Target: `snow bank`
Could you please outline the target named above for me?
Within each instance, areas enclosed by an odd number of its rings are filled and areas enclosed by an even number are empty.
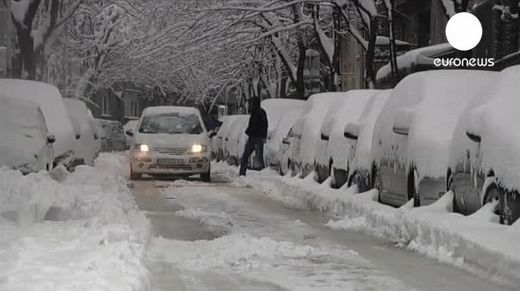
[[[280,177],[268,169],[258,173],[252,173],[241,181],[246,184],[263,191],[265,195],[290,207],[303,208],[322,212],[334,219],[326,225],[332,228],[361,230],[390,240],[402,246],[425,255],[463,268],[506,284],[518,284],[520,280],[520,255],[517,244],[520,239],[519,227],[499,225],[490,205],[483,208],[474,215],[467,217],[451,212],[452,207],[453,193],[449,192],[435,203],[425,207],[413,208],[409,203],[398,209],[377,202],[377,191],[373,190],[355,195],[356,189],[330,189],[325,181],[321,186],[311,178],[303,180],[295,177]],[[236,169],[220,164],[216,164],[220,169],[229,173],[231,177],[236,177]]]
[[[148,273],[143,264],[145,246],[151,234],[148,222],[143,214],[139,211],[123,177],[126,162],[122,156],[102,155],[97,161],[96,168],[81,166],[73,173],[65,176],[63,182],[57,182],[44,173],[32,174],[23,176],[17,172],[0,168],[0,259],[0,290],[142,290],[148,288]]]

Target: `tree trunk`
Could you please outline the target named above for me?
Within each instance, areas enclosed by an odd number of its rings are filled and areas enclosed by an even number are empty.
[[[376,80],[376,75],[374,66],[375,46],[377,34],[377,22],[375,18],[371,18],[370,21],[369,39],[367,52],[366,55],[366,70],[367,88],[375,88]]]
[[[38,61],[35,54],[34,49],[34,41],[31,35],[31,29],[27,28],[15,23],[20,51],[21,60],[22,64],[22,78],[30,80],[36,80],[36,69]]]
[[[300,39],[298,42],[299,55],[297,65],[297,78],[295,84],[296,91],[296,95],[298,99],[306,99],[305,92],[305,86],[304,73],[306,57],[306,48],[303,42],[304,41]]]
[[[518,7],[520,0],[508,0],[506,6],[510,12],[505,14],[503,23],[504,25],[503,55],[506,56],[510,54],[518,51],[519,41],[519,21],[518,17],[519,7]]]
[[[398,79],[398,71],[397,60],[395,42],[395,34],[393,16],[393,1],[392,0],[388,1],[391,7],[387,7],[388,13],[389,36],[389,43],[390,61],[393,81],[393,85],[395,86],[399,80]]]

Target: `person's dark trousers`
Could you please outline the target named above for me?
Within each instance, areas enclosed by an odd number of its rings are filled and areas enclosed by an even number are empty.
[[[263,151],[264,143],[262,137],[249,137],[246,143],[243,154],[241,160],[239,175],[245,175],[247,169],[248,161],[252,153],[255,151],[257,161],[260,166],[260,170],[261,169],[265,168],[263,156]]]

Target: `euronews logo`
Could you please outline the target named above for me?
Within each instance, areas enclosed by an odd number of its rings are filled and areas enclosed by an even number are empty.
[[[476,47],[481,42],[483,29],[481,24],[477,17],[472,14],[466,12],[462,12],[451,17],[446,26],[446,36],[448,41],[452,47],[460,51],[468,51]],[[465,67],[469,68],[474,67],[492,67],[496,64],[494,58],[436,58],[434,61],[434,66],[439,67]]]

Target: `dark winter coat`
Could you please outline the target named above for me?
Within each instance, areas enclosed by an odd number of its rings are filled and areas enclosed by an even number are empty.
[[[268,121],[266,113],[261,107],[259,107],[251,113],[248,126],[246,130],[246,134],[251,137],[254,137],[267,138],[268,125]]]

